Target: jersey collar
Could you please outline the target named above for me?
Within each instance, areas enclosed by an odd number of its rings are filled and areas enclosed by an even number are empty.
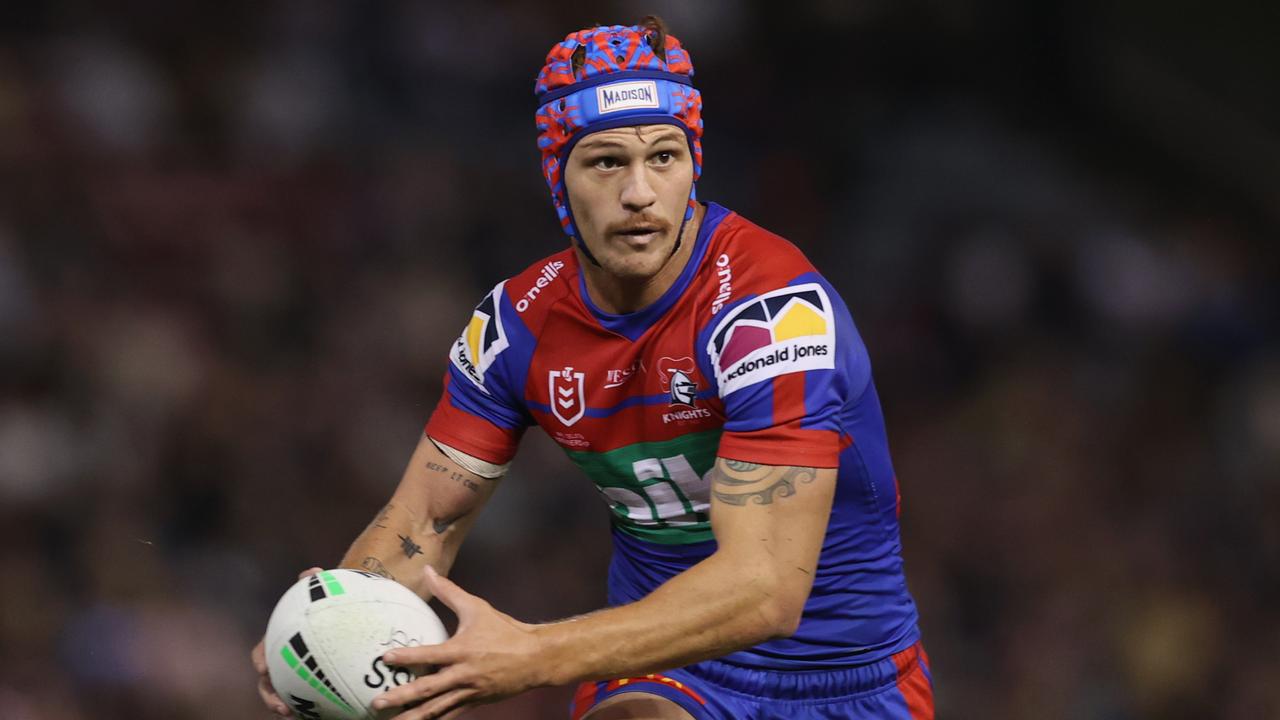
[[[639,310],[630,313],[616,314],[605,312],[592,301],[585,285],[585,274],[579,269],[578,293],[583,302],[603,328],[623,336],[634,342],[670,309],[684,294],[705,257],[711,235],[715,232],[722,220],[729,214],[729,210],[713,202],[707,202],[707,208],[698,231],[693,251],[677,279],[658,300]]]

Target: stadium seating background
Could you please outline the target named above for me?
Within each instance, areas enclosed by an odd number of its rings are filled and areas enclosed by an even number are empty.
[[[845,295],[871,350],[904,499],[905,558],[935,670],[942,718],[1280,718],[1280,347],[1276,335],[1280,209],[1280,12],[1273,3],[1065,0],[739,2],[258,2],[106,4],[56,0],[15,5],[0,13],[0,709],[11,720],[261,717],[247,656],[274,600],[301,567],[334,563],[392,489],[438,393],[447,348],[485,288],[564,244],[536,165],[531,84],[548,47],[578,26],[660,12],[691,51],[705,99],[706,167],[701,192],[800,244]],[[461,555],[455,579],[522,620],[554,619],[601,605],[608,519],[596,494],[550,443],[534,431]],[[563,718],[568,689],[546,689],[475,712],[477,718]]]

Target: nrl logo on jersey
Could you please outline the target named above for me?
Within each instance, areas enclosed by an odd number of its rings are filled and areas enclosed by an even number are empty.
[[[484,376],[499,354],[509,346],[498,309],[506,281],[502,281],[476,306],[470,321],[454,344],[450,354],[451,363],[461,371],[483,392],[489,392],[484,385]]]
[[[784,374],[817,369],[832,369],[835,365],[835,320],[830,300],[824,288],[816,283],[808,283],[766,293],[737,307],[720,321],[713,332],[707,348],[723,396],[741,388]]]
[[[586,407],[584,393],[584,385],[585,373],[574,371],[572,367],[567,366],[561,370],[549,370],[549,396],[551,413],[566,426],[571,426],[584,416]]]

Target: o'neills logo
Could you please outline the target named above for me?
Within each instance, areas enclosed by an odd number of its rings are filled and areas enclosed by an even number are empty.
[[[598,111],[601,115],[622,110],[641,108],[660,108],[655,80],[647,80],[614,83],[600,86],[596,88]]]
[[[728,254],[721,254],[716,261],[716,272],[719,282],[718,293],[713,302],[711,311],[713,315],[720,311],[731,296],[732,290],[732,269],[729,264],[730,260]]]
[[[519,313],[523,313],[529,308],[532,301],[557,277],[564,266],[564,262],[556,260],[544,265],[538,278],[533,286],[516,302],[515,307]]]

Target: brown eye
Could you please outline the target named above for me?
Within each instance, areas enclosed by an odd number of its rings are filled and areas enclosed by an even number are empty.
[[[592,166],[601,170],[608,170],[616,168],[620,166],[620,164],[616,158],[611,156],[603,156],[595,159],[591,162]]]
[[[658,165],[667,165],[674,161],[674,153],[670,151],[662,151],[654,154],[653,159],[654,163]]]

